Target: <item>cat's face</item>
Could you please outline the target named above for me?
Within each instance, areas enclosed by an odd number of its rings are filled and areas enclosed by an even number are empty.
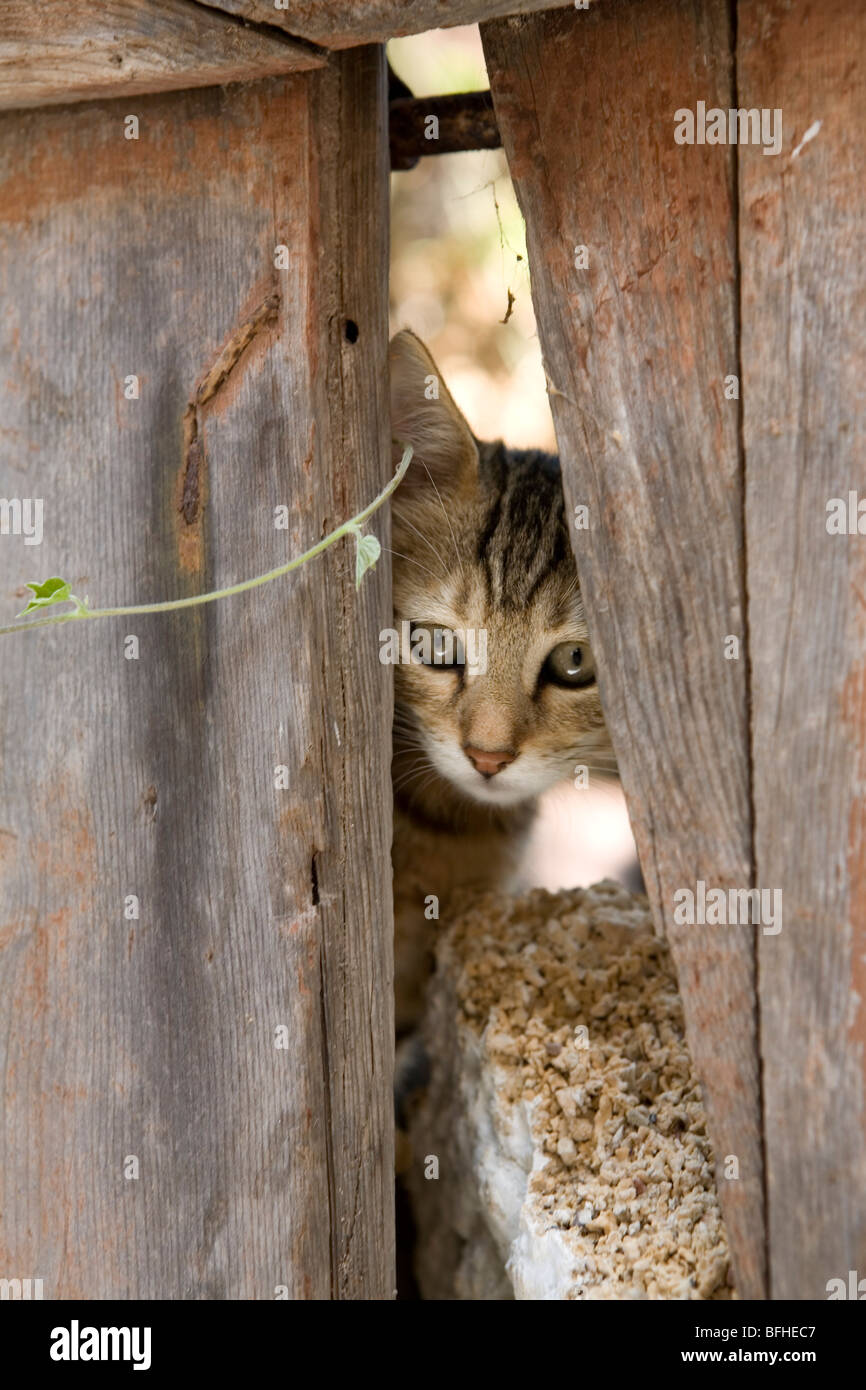
[[[416,455],[392,505],[395,627],[410,623],[417,657],[396,667],[395,788],[412,801],[440,777],[469,801],[504,808],[531,800],[554,783],[573,777],[577,765],[610,772],[612,764],[574,562],[565,523],[558,466],[551,456],[476,443],[424,347],[414,335],[401,333],[391,347],[392,431],[395,440],[412,444]],[[465,649],[451,662],[447,633],[466,633]]]

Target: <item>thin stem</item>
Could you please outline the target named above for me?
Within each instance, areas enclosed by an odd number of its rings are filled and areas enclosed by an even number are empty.
[[[355,532],[393,493],[404,477],[412,457],[412,446],[406,446],[402,459],[393,478],[371,503],[359,513],[341,525],[304,553],[288,562],[259,576],[213,591],[185,598],[147,604],[101,609],[79,608],[71,612],[0,627],[0,635],[82,620],[170,611],[197,606],[251,590],[290,573],[328,548],[344,536]]]

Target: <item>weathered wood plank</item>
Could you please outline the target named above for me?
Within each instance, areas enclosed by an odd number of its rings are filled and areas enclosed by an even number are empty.
[[[293,41],[274,28],[270,33],[245,26],[234,18],[183,0],[43,0],[4,0],[0,17],[0,110],[222,84],[321,67],[327,59],[305,43]]]
[[[339,546],[288,580],[204,609],[3,637],[0,925],[0,1032],[5,1100],[0,1142],[0,1269],[44,1278],[47,1297],[264,1298],[390,1298],[393,1289],[391,1060],[390,679],[378,660],[378,629],[391,618],[387,563],[355,593],[352,555]],[[134,602],[187,593],[261,572],[306,547],[373,496],[390,473],[386,385],[387,134],[382,54],[358,49],[318,72],[237,87],[139,98],[140,140],[122,139],[125,102],[0,116],[0,275],[4,304],[0,344],[0,491],[44,498],[44,542],[38,549],[11,535],[0,538],[0,599],[11,615],[21,581],[60,572],[95,601]],[[234,364],[210,399],[190,415],[188,404],[217,361]],[[138,636],[139,660],[124,660],[125,636]],[[275,244],[288,247],[288,270],[275,268]],[[274,529],[278,505],[288,507],[289,531]],[[124,380],[138,376],[140,398],[125,399]],[[138,920],[123,916],[131,894],[141,902]],[[277,789],[276,767],[288,769],[288,789]],[[348,316],[360,329],[355,344],[344,333]]]
[[[751,927],[679,926],[673,921],[674,893],[704,883],[746,889],[751,881],[748,737],[742,559],[742,471],[738,445],[738,405],[724,398],[724,377],[737,370],[733,160],[726,148],[675,144],[674,111],[702,100],[728,107],[731,88],[729,20],[724,0],[649,0],[498,22],[481,27],[497,118],[527,225],[534,297],[569,505],[589,506],[589,528],[573,535],[599,665],[602,692],[654,914],[674,948],[693,1056],[704,1086],[739,1291],[757,1297],[764,1289],[761,1126],[756,1024],[754,931]],[[726,635],[741,639],[741,659],[724,659]],[[721,1159],[736,1155],[740,1178],[726,1182]]]
[[[573,5],[575,0],[410,0],[321,0],[207,0],[220,9],[253,21],[282,27],[292,34],[332,49],[385,41],[391,38],[421,33],[428,30],[477,23],[520,13],[525,14]]]
[[[820,6],[792,7],[777,0],[740,0],[738,32],[739,106],[781,110],[783,153],[768,158],[753,144],[739,147],[748,592],[752,666],[755,845],[759,883],[782,892],[783,931],[761,938],[759,964],[768,1190],[770,1280],[773,1298],[825,1299],[828,1280],[866,1272],[866,628],[866,538],[827,532],[829,499],[866,498],[866,408],[862,360],[866,305],[863,234],[866,211],[866,13],[856,0],[829,0]]]

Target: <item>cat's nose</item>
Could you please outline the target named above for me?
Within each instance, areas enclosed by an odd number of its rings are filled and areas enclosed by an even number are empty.
[[[468,759],[472,762],[477,771],[489,779],[515,760],[516,753],[506,750],[495,750],[491,751],[478,749],[467,745],[463,750]]]

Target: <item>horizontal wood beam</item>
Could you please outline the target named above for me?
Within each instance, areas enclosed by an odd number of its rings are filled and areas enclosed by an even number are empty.
[[[412,0],[411,5],[402,0],[278,0],[282,8],[276,8],[276,0],[205,0],[217,8],[249,20],[282,27],[289,33],[329,48],[338,49],[420,33],[433,29],[478,23],[489,20],[559,8],[574,8],[574,0]]]
[[[390,141],[391,169],[404,171],[414,166],[420,157],[474,150],[501,148],[501,140],[489,90],[442,96],[417,98],[400,98],[390,103]]]
[[[0,17],[0,110],[224,84],[322,67],[328,59],[305,41],[297,41],[273,28],[265,30],[239,22],[237,18],[185,0],[52,0],[4,0]]]

